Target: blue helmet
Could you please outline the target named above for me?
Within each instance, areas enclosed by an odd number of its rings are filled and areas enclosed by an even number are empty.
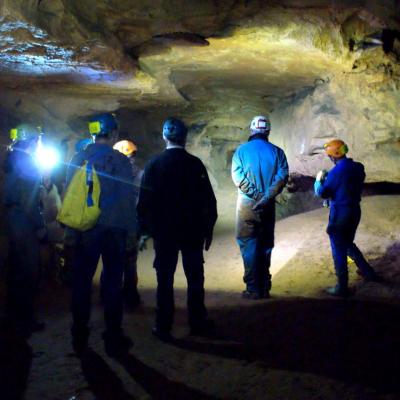
[[[93,143],[93,140],[90,138],[83,138],[85,139],[78,140],[75,145],[75,150],[77,153],[82,151],[86,149],[87,146]]]
[[[18,126],[17,127],[10,130],[10,138],[14,141],[12,142],[19,141],[26,141],[34,139],[38,139],[41,133],[39,128],[29,124],[22,124]]]
[[[188,130],[184,123],[181,120],[173,118],[169,118],[164,122],[163,129],[163,137],[173,142],[179,143],[183,142],[186,138]]]
[[[89,126],[89,130],[90,134],[94,136],[107,135],[118,128],[117,122],[113,114],[107,113],[95,116],[90,119]]]

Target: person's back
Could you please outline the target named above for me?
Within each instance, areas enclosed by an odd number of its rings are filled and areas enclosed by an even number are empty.
[[[239,194],[247,197],[254,198],[255,192],[260,193],[266,193],[272,185],[276,178],[277,174],[282,175],[282,179],[285,179],[279,168],[281,161],[286,159],[283,150],[271,143],[261,135],[254,137],[249,141],[241,145],[235,153],[233,162],[237,169],[233,169],[232,173],[234,177],[238,175],[237,181],[242,177],[246,176],[249,181],[254,185],[254,191],[243,190],[239,183],[238,187]]]
[[[77,167],[82,166],[85,161],[93,163],[94,168],[99,178],[101,191],[100,192],[100,202],[99,206],[102,211],[96,224],[107,226],[128,229],[133,229],[136,220],[134,202],[136,197],[132,183],[132,175],[130,163],[126,157],[106,144],[99,144],[95,143],[88,146],[82,151],[76,154],[71,161],[67,174],[67,186],[72,179]]]
[[[236,234],[236,239],[241,251],[245,273],[243,279],[246,285],[246,290],[242,292],[242,298],[256,300],[269,297],[271,286],[271,276],[269,272],[272,250],[274,246],[275,206],[275,197],[281,192],[287,181],[288,175],[288,164],[283,150],[269,142],[269,136],[271,125],[269,119],[263,116],[255,116],[251,122],[250,127],[250,136],[247,142],[239,146],[233,155],[232,164],[232,179],[238,190]]]
[[[162,340],[170,340],[174,314],[174,302],[173,283],[179,252],[181,252],[184,270],[188,285],[188,318],[192,334],[201,335],[212,329],[213,325],[207,318],[207,312],[204,302],[204,267],[203,248],[207,251],[211,245],[214,225],[217,218],[216,200],[205,168],[202,161],[185,151],[187,129],[182,121],[172,118],[164,122],[163,135],[167,147],[164,152],[147,163],[143,176],[139,198],[138,209],[139,226],[143,235],[150,235],[154,238],[155,259],[153,264],[157,274],[157,300],[156,323],[152,333]]]
[[[350,158],[342,158],[329,173],[326,180],[322,197],[330,198],[331,203],[331,207],[346,206],[357,206],[361,200],[361,195],[365,178],[364,166],[360,163],[354,161]]]
[[[190,154],[184,148],[172,148],[166,150],[161,154],[150,161],[145,170],[145,182],[148,182],[149,176],[152,183],[150,188],[146,188],[157,195],[151,197],[151,202],[148,206],[153,214],[153,234],[156,239],[184,242],[197,242],[204,240],[205,232],[209,229],[210,221],[216,218],[212,211],[215,201],[205,168],[201,161],[196,157]]]

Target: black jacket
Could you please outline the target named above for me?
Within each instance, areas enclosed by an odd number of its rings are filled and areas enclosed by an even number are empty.
[[[212,233],[217,217],[216,199],[213,192],[206,169],[200,159],[190,154],[182,148],[172,148],[165,151],[151,160],[146,164],[141,184],[138,207],[138,215],[139,225],[141,232],[151,235],[155,240],[181,244],[202,244],[205,237]]]

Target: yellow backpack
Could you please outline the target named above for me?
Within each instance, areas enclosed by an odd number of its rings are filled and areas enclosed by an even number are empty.
[[[100,215],[101,211],[99,207],[100,191],[100,181],[93,165],[85,161],[83,165],[76,171],[66,191],[61,208],[57,216],[57,220],[61,223],[67,226],[80,231],[86,231],[94,227]]]

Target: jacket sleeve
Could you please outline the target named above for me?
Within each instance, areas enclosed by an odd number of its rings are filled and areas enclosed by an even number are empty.
[[[239,150],[235,151],[232,161],[232,167],[231,172],[233,181],[235,185],[238,189],[249,197],[257,201],[262,197],[262,193],[258,191],[256,185],[250,180],[248,175],[244,170],[242,161],[241,159]]]
[[[279,150],[277,160],[277,170],[272,182],[268,190],[268,198],[271,199],[275,198],[279,194],[280,194],[288,181],[289,171],[287,160],[284,152],[280,148]]]
[[[316,192],[319,196],[325,199],[327,199],[333,197],[333,196],[337,190],[338,186],[338,180],[336,175],[337,175],[334,170],[331,170],[328,174],[326,178],[323,182],[321,182]]]
[[[155,202],[154,195],[155,190],[154,183],[154,179],[150,166],[147,165],[144,170],[140,186],[139,197],[137,207],[137,215],[139,234],[144,235],[153,236],[153,211]]]
[[[217,203],[215,195],[205,166],[201,163],[200,177],[201,193],[203,193],[203,206],[202,215],[204,223],[205,235],[207,236],[213,232],[213,229],[218,217],[217,210]]]

